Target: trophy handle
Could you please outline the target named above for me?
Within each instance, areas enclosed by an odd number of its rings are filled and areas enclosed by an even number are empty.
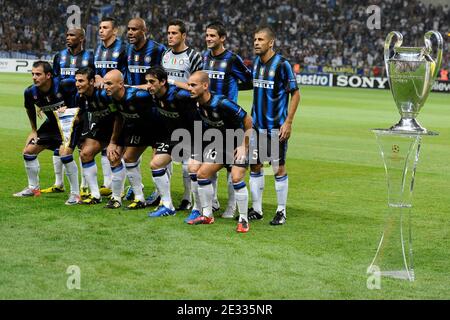
[[[430,39],[434,35],[437,41],[437,55],[433,60],[435,63],[433,78],[436,78],[439,72],[440,66],[441,66],[443,50],[443,38],[441,34],[439,32],[435,31],[428,31],[424,36],[425,45],[428,52],[430,55],[432,52],[432,43]]]
[[[387,36],[385,41],[384,50],[384,57],[386,70],[386,74],[389,80],[389,73],[388,62],[391,57],[390,56],[390,46],[394,37],[394,35],[397,39],[394,45],[395,49],[401,46],[403,39],[403,37],[401,33],[397,31],[391,31]]]

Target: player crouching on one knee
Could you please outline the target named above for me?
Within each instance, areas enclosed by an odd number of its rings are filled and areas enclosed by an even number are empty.
[[[248,232],[249,226],[247,214],[248,208],[248,190],[245,183],[245,176],[248,165],[249,138],[252,130],[252,119],[240,106],[221,95],[212,94],[209,90],[209,77],[205,72],[197,71],[189,79],[188,84],[191,97],[197,101],[197,113],[202,121],[203,129],[215,129],[215,133],[219,133],[221,137],[215,137],[214,143],[208,145],[202,141],[200,146],[193,146],[191,158],[189,164],[189,170],[193,184],[193,191],[199,208],[195,208],[186,222],[191,225],[202,224],[210,224],[214,223],[212,204],[214,193],[210,178],[223,167],[231,166],[231,173],[234,190],[239,213],[239,219],[236,231],[243,233]],[[230,128],[232,132],[243,129],[242,140],[236,143],[234,134],[232,135],[231,150],[227,151],[226,130]],[[202,151],[197,153],[197,148]]]
[[[127,176],[135,195],[135,199],[126,209],[132,210],[141,209],[146,207],[142,184],[142,179],[139,167],[141,156],[147,147],[156,145],[154,138],[159,126],[156,117],[153,98],[146,90],[130,87],[125,87],[123,75],[119,70],[112,70],[107,73],[104,78],[104,87],[108,96],[110,96],[118,112],[114,124],[113,131],[110,142],[107,149],[108,157],[111,163],[112,171],[112,196],[105,208],[112,209],[116,209],[121,207],[121,197],[124,187],[124,182]]]
[[[71,192],[69,198],[66,202],[67,205],[72,205],[80,203],[78,176],[78,169],[72,155],[74,147],[76,146],[78,137],[77,112],[74,112],[69,115],[62,117],[65,113],[67,106],[71,107],[72,98],[61,89],[59,80],[53,76],[54,72],[49,63],[44,61],[38,61],[33,64],[32,69],[33,85],[25,90],[25,107],[29,118],[32,131],[28,137],[26,145],[23,152],[28,180],[28,187],[13,196],[18,197],[40,196],[39,175],[40,166],[37,158],[40,152],[46,149],[57,149],[61,144],[60,151],[61,156],[70,184]],[[47,118],[38,130],[37,128],[36,119],[36,106],[45,114]],[[63,121],[64,117],[72,119],[69,121]]]
[[[172,150],[177,143],[171,140],[172,135],[175,130],[184,129],[186,133],[193,125],[193,116],[196,111],[196,104],[194,100],[190,98],[189,92],[174,85],[168,83],[168,76],[164,68],[160,66],[155,66],[147,70],[146,79],[149,93],[153,95],[153,97],[160,122],[161,128],[157,133],[155,153],[150,163],[154,182],[161,197],[162,204],[153,212],[149,213],[149,217],[159,217],[175,215],[175,209],[173,205],[170,190],[170,174],[167,169],[172,160]]]
[[[95,160],[95,156],[100,153],[106,148],[111,138],[115,115],[114,113],[115,109],[111,97],[107,96],[106,91],[95,87],[95,74],[93,69],[86,67],[78,70],[75,74],[77,93],[75,100],[77,106],[85,112],[84,127],[81,135],[82,139],[80,152],[80,156],[84,177],[91,192],[90,196],[81,203],[86,204],[97,204],[101,202],[101,193],[97,179],[97,166]]]

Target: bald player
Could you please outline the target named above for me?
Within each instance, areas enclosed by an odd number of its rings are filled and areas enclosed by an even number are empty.
[[[248,165],[248,154],[252,123],[251,117],[236,103],[221,95],[213,93],[209,90],[210,82],[207,72],[197,71],[189,78],[188,83],[190,95],[197,103],[197,112],[202,122],[204,130],[213,129],[221,134],[223,143],[217,143],[218,138],[214,138],[214,143],[202,142],[203,146],[193,145],[193,153],[189,162],[189,170],[192,181],[192,188],[199,207],[194,209],[190,216],[185,221],[190,225],[203,224],[214,224],[213,207],[214,192],[211,179],[219,170],[225,167],[231,167],[231,176],[239,213],[238,223],[236,231],[240,233],[245,233],[249,231],[249,226],[247,214],[248,208],[248,192],[245,181],[245,176]],[[227,141],[226,132],[231,129],[233,133],[240,131],[241,135],[231,137],[232,141]],[[201,152],[197,153],[198,148]]]
[[[68,103],[68,107],[75,107],[75,96],[77,92],[75,84],[75,72],[80,68],[85,67],[89,67],[95,70],[93,53],[89,52],[84,49],[85,33],[84,29],[71,29],[66,32],[66,44],[67,48],[55,55],[53,63],[54,74],[56,79],[60,82],[60,86],[64,93],[73,97]],[[53,161],[55,176],[55,184],[51,187],[41,190],[42,193],[64,192],[63,168],[63,164],[60,157],[59,149],[55,149],[54,152]],[[81,186],[83,189],[83,181]]]
[[[144,20],[140,18],[134,18],[129,21],[127,29],[127,35],[129,43],[127,50],[127,57],[128,69],[126,81],[127,85],[136,86],[146,85],[145,75],[147,70],[151,67],[156,65],[160,65],[162,60],[162,56],[166,48],[165,46],[147,38],[146,33],[148,31]]]
[[[112,136],[107,149],[107,154],[111,163],[112,171],[112,196],[105,208],[116,209],[122,207],[121,198],[125,177],[128,176],[131,186],[133,189],[135,197],[134,201],[126,208],[130,210],[139,209],[146,207],[142,186],[142,178],[139,171],[140,157],[147,147],[157,145],[155,140],[158,129],[156,115],[156,111],[152,97],[146,90],[130,87],[125,87],[125,82],[122,73],[117,70],[112,70],[105,75],[104,80],[104,89],[111,98],[118,113],[115,122]]]

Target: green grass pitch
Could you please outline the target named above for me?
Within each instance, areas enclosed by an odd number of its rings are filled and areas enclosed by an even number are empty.
[[[174,217],[150,220],[145,209],[135,212],[109,211],[100,207],[68,207],[63,204],[68,194],[47,195],[34,199],[16,199],[11,195],[27,185],[21,152],[30,128],[23,105],[23,89],[31,83],[31,75],[0,74],[0,81],[0,189],[0,299],[337,299],[448,299],[450,295],[450,183],[450,115],[449,94],[431,94],[419,117],[421,124],[430,129],[440,132],[440,136],[424,139],[416,179],[413,219],[416,282],[411,282],[382,278],[381,290],[368,290],[366,270],[375,253],[386,215],[386,186],[382,162],[374,136],[369,129],[389,126],[400,119],[389,91],[336,88],[301,87],[302,98],[289,144],[287,168],[289,175],[288,221],[285,226],[273,227],[268,224],[275,211],[276,198],[272,176],[267,176],[263,201],[266,219],[252,223],[249,234],[236,234],[234,221],[218,218],[212,226],[188,226],[182,222],[188,213],[179,213]],[[46,151],[39,157],[41,165],[41,187],[51,186],[54,180],[50,152]],[[80,266],[81,274],[81,290],[68,290],[66,269],[72,265]],[[176,203],[180,200],[182,187],[180,166],[174,166],[173,197]],[[143,172],[147,194],[152,187],[147,152],[144,157]],[[219,175],[219,193],[222,206],[226,204],[225,173]],[[251,92],[242,92],[239,102],[247,108],[251,106]]]

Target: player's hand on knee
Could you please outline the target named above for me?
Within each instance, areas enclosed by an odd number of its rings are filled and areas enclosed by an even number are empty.
[[[246,146],[240,145],[242,146],[237,147],[235,151],[235,159],[236,163],[245,163],[245,162],[247,158],[248,149]]]
[[[118,159],[120,159],[120,153],[119,146],[116,144],[110,143],[107,148],[107,156],[111,163],[116,162],[117,162]]]
[[[30,144],[36,144],[38,139],[37,134],[37,132],[36,131],[32,131],[29,135],[26,140],[25,148]]]

